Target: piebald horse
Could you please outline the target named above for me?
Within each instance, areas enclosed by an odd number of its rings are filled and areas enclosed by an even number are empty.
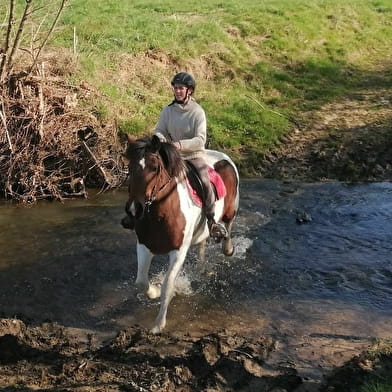
[[[129,170],[129,180],[128,199],[126,206],[127,217],[122,222],[125,227],[135,230],[137,238],[137,259],[138,265],[136,287],[151,299],[161,297],[160,309],[151,332],[160,333],[166,325],[166,317],[169,304],[174,294],[175,281],[185,260],[189,247],[198,244],[199,259],[204,263],[206,242],[209,235],[206,219],[201,208],[191,196],[188,186],[186,166],[177,149],[172,144],[161,142],[156,135],[135,140],[129,137],[127,149],[124,154]],[[231,236],[232,225],[239,207],[239,179],[238,172],[233,162],[226,154],[211,150],[206,150],[206,161],[221,177],[226,189],[225,196],[215,202],[215,220],[225,225],[228,236],[222,240],[222,252],[230,257],[234,251]],[[153,255],[169,254],[169,266],[161,287],[150,283],[148,277],[149,270]]]

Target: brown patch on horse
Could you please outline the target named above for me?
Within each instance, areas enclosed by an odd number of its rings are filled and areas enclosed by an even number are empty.
[[[155,254],[164,254],[181,247],[183,240],[185,225],[185,217],[181,211],[176,179],[184,175],[185,169],[183,161],[175,147],[170,144],[160,142],[157,136],[129,141],[128,147],[124,155],[129,161],[130,182],[129,187],[129,203],[134,202],[141,212],[135,221],[135,229],[139,242],[147,247]],[[144,164],[140,165],[141,159],[144,159]]]
[[[137,221],[135,227],[139,242],[143,244],[155,254],[165,254],[175,249],[179,249],[183,242],[185,223],[185,218],[180,208],[180,202],[175,180],[173,185],[166,196],[157,203],[152,204],[149,211],[144,214],[143,218]]]
[[[238,181],[235,170],[229,162],[225,160],[222,160],[215,163],[214,168],[219,174],[225,184],[226,188],[226,196],[224,202],[224,206],[222,218],[221,218],[223,222],[228,223],[233,220],[237,212],[235,208],[235,201],[237,194]]]

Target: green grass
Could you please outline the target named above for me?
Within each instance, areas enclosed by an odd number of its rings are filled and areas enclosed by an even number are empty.
[[[204,107],[208,116],[210,148],[225,148],[244,167],[250,163],[255,167],[261,155],[275,145],[284,134],[290,132],[294,122],[287,120],[299,118],[302,112],[314,109],[354,91],[376,76],[385,75],[391,64],[390,44],[392,40],[392,3],[388,0],[353,0],[346,2],[339,0],[206,0],[202,2],[180,2],[172,0],[70,0],[50,44],[73,51],[73,33],[75,29],[78,38],[77,53],[80,71],[73,79],[86,81],[103,94],[101,103],[94,102],[94,107],[103,119],[114,117],[123,131],[139,134],[152,132],[161,108],[171,99],[169,79],[177,71],[186,70],[194,74],[198,83],[196,97]],[[380,85],[392,85],[390,74],[377,79]],[[4,20],[4,8],[0,9],[0,20]],[[21,6],[25,1],[17,0]]]
[[[370,372],[368,381],[360,388],[359,392],[392,392],[392,383],[391,364],[392,342],[389,338],[385,340],[380,340],[375,346],[370,349],[368,353],[368,357],[371,361],[380,362],[377,366],[373,366],[374,370]]]
[[[361,388],[359,392],[392,392],[392,380],[388,381],[373,381],[368,383],[364,386]]]

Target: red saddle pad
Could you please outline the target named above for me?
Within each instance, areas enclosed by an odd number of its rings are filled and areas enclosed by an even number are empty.
[[[226,195],[226,188],[224,183],[221,177],[213,168],[209,167],[208,170],[210,181],[214,188],[215,188],[215,192],[216,200],[220,199]],[[187,180],[187,184],[189,192],[195,204],[201,207],[202,206],[202,202],[199,196],[196,191],[191,185],[188,179]]]

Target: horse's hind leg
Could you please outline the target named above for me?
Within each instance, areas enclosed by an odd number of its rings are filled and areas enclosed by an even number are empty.
[[[209,272],[208,270],[208,266],[206,262],[206,258],[205,256],[207,240],[205,239],[198,244],[198,258],[199,264],[198,262],[199,267],[199,271],[203,274]]]
[[[225,226],[228,233],[228,236],[223,239],[222,244],[222,250],[225,256],[232,256],[234,253],[235,248],[232,242],[231,233],[232,226],[233,224],[233,220],[229,221],[231,222],[225,223]]]
[[[136,285],[138,289],[146,294],[149,298],[153,299],[159,297],[161,293],[160,287],[153,285],[149,283],[148,275],[151,262],[153,255],[144,245],[137,243],[137,252],[138,268],[136,281]]]
[[[231,237],[231,231],[234,220],[238,210],[239,197],[238,192],[238,177],[237,172],[232,164],[231,164],[226,160],[218,161],[214,166],[216,171],[219,173],[225,184],[227,192],[224,201],[224,205],[222,217],[221,219],[224,223],[228,234],[226,238],[223,239],[222,244],[222,251],[227,256],[232,256],[234,252],[234,248]]]
[[[203,239],[198,245],[198,258],[200,263],[204,264],[206,260],[205,258],[206,242],[207,242],[206,239]]]

